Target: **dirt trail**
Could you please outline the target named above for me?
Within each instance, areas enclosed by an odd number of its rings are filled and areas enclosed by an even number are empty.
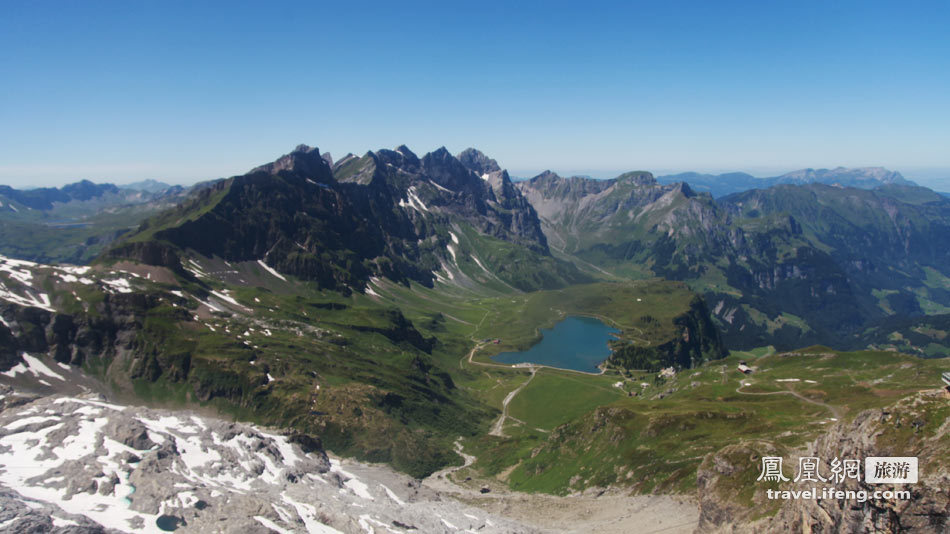
[[[508,415],[509,404],[520,391],[530,383],[535,376],[537,371],[537,367],[531,365],[530,370],[531,373],[528,379],[507,395],[503,401],[502,413],[498,420],[493,425],[489,433],[489,435],[500,437],[505,437],[503,430],[503,428],[505,421],[509,416]]]
[[[459,483],[452,479],[453,474],[474,464],[477,457],[464,453],[461,441],[455,441],[455,450],[464,460],[464,465],[445,468],[421,481],[424,486],[471,505],[536,527],[546,533],[581,533],[626,534],[632,532],[644,533],[685,534],[694,532],[699,520],[699,508],[697,503],[689,497],[658,495],[630,495],[610,490],[606,493],[559,496],[513,492],[496,480],[480,479]],[[500,418],[493,424],[490,435],[503,437],[504,422],[512,416],[508,414],[509,403],[532,381],[542,364],[514,368],[529,370],[531,375],[505,397]],[[511,365],[474,361],[474,355],[487,344],[472,337],[476,344],[459,362],[461,369],[467,359],[469,365],[513,369]],[[551,367],[555,370],[586,375],[596,374]],[[488,316],[487,312],[476,327],[476,333]],[[482,493],[483,483],[490,487],[490,493]]]
[[[696,502],[689,497],[656,495],[627,495],[621,492],[593,493],[579,495],[559,496],[514,492],[495,482],[482,480],[471,481],[468,487],[455,482],[450,475],[473,464],[477,458],[464,453],[461,441],[455,441],[455,449],[464,459],[464,465],[452,467],[437,472],[422,481],[423,486],[464,503],[535,527],[546,533],[581,533],[626,534],[632,532],[648,534],[657,533],[673,534],[680,533],[692,533],[698,524],[699,508]],[[491,486],[490,493],[481,493],[483,483]]]
[[[762,396],[788,394],[793,396],[805,402],[822,407],[830,411],[835,419],[841,419],[842,416],[840,408],[818,401],[808,398],[793,390],[789,389],[784,391],[766,392],[749,392],[741,391],[741,388],[745,385],[740,379],[740,384],[735,391],[740,394],[747,395],[755,395]]]
[[[454,483],[450,477],[450,475],[462,469],[469,467],[476,461],[476,457],[465,453],[460,437],[454,443],[455,452],[463,458],[464,462],[462,466],[451,466],[436,472],[423,480],[423,484],[431,489],[438,491],[456,493],[475,494],[474,491],[462,487]]]

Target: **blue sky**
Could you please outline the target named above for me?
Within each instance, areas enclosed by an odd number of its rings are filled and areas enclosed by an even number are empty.
[[[515,5],[443,2],[329,3],[307,2],[1,2],[0,6],[0,182],[19,186],[60,184],[82,178],[123,183],[151,177],[179,184],[241,173],[304,142],[339,155],[405,144],[420,154],[444,145],[454,153],[471,145],[481,149],[517,175],[527,176],[545,169],[607,177],[623,170],[682,171],[746,171],[765,176],[803,167],[883,165],[939,189],[950,190],[950,2],[657,2],[641,3],[519,2]]]

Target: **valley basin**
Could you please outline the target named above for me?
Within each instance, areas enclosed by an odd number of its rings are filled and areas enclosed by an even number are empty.
[[[550,329],[540,329],[542,339],[528,350],[516,352],[504,352],[492,357],[495,362],[509,364],[530,363],[590,373],[600,373],[598,365],[607,359],[611,353],[607,342],[621,332],[595,318],[579,316],[568,316]]]

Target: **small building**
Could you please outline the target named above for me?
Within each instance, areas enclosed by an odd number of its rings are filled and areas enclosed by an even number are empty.
[[[949,387],[950,387],[950,372],[945,372],[943,373],[942,374],[942,379],[945,384]]]
[[[740,361],[738,367],[737,365],[737,370],[743,373],[744,374],[751,374],[753,370],[752,368],[747,365],[745,361]]]

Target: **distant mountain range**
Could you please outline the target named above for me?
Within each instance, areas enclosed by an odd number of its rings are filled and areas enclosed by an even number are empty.
[[[101,252],[105,246],[121,234],[134,228],[146,217],[173,206],[191,191],[181,186],[173,186],[152,180],[121,186],[93,183],[89,179],[63,186],[28,189],[17,189],[7,186],[0,186],[0,254],[44,262],[86,263]]]
[[[852,168],[838,167],[834,169],[802,169],[774,177],[760,178],[741,172],[726,173],[717,175],[688,172],[671,175],[657,176],[657,182],[665,184],[687,181],[694,190],[708,192],[717,198],[753,189],[763,189],[776,185],[787,184],[802,185],[812,183],[818,183],[865,189],[871,189],[884,185],[918,185],[906,179],[898,172],[879,167]]]
[[[81,202],[96,201],[107,204],[135,203],[150,200],[152,196],[160,194],[174,194],[185,190],[180,186],[173,186],[153,180],[149,180],[121,186],[117,186],[111,183],[97,184],[86,179],[60,187],[45,187],[29,189],[17,189],[4,185],[0,185],[0,201],[4,201],[7,210],[17,210],[17,206],[46,211],[53,210],[56,204],[65,204],[73,202]]]
[[[909,316],[950,311],[950,201],[928,189],[898,182],[897,173],[851,173],[865,187],[869,182],[856,176],[877,176],[876,180],[889,182],[872,190],[819,183],[785,184],[744,191],[718,199],[696,191],[687,183],[662,184],[647,172],[626,173],[612,180],[563,178],[549,171],[517,185],[539,214],[546,235],[553,248],[622,277],[656,276],[685,281],[705,296],[732,347],[750,347],[771,344],[786,348],[815,342],[847,347],[864,325],[889,315]],[[787,174],[782,180],[808,180],[830,176],[819,171]]]
[[[152,179],[145,180],[122,185],[118,185],[120,189],[128,189],[148,192],[151,193],[160,193],[175,187],[169,184]]]

